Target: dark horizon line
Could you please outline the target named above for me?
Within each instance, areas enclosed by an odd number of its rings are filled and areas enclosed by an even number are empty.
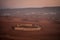
[[[0,8],[1,9],[21,9],[32,8],[60,8],[60,6],[51,6],[53,7],[49,6],[51,7],[28,7],[16,8]]]

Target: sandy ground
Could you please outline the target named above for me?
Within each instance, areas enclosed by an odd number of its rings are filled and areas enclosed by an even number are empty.
[[[37,23],[35,22],[26,22],[16,21],[20,19],[17,18],[17,20],[12,20],[10,21],[5,18],[0,18],[0,40],[59,40],[59,36],[60,32],[59,29],[60,31],[60,24],[58,23],[56,23],[52,21],[44,21],[44,20],[40,22],[36,22],[42,25],[42,29],[38,31],[26,31],[18,30],[14,30],[12,27],[17,24],[26,23]],[[13,18],[12,17],[12,19],[13,19]]]

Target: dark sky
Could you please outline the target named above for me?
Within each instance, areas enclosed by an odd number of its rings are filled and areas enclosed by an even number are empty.
[[[41,7],[54,6],[60,6],[60,0],[0,0],[0,6],[1,4],[0,8],[20,8],[33,7]]]

